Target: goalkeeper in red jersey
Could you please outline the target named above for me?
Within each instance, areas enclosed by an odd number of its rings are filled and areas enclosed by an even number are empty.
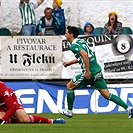
[[[40,123],[57,124],[65,124],[66,122],[63,118],[55,119],[51,119],[40,116],[34,115],[28,115],[25,111],[21,103],[20,102],[19,98],[16,96],[15,91],[14,91],[10,88],[9,88],[2,82],[0,82],[0,123],[1,125],[5,123]]]

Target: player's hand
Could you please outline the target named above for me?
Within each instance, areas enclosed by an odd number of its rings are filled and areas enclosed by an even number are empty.
[[[64,67],[66,67],[70,65],[70,63],[68,62],[63,62]]]
[[[91,74],[90,71],[86,71],[85,73],[85,77],[86,79],[90,79],[91,78]]]
[[[0,119],[0,124],[2,125],[6,122],[4,120]]]

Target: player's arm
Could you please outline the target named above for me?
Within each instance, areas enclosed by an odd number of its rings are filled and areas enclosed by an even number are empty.
[[[4,96],[4,100],[6,104],[6,106],[8,109],[4,116],[3,115],[2,120],[6,121],[11,117],[13,116],[16,111],[16,107],[14,101],[13,102],[12,96]]]
[[[12,97],[10,94],[8,89],[6,85],[4,83],[2,87],[1,86],[0,96],[5,103],[8,110],[7,111],[3,117],[1,119],[4,121],[8,120],[11,116],[13,116],[16,110],[16,106]]]
[[[78,63],[78,60],[77,59],[67,62],[63,62],[64,67],[70,66],[70,65]]]
[[[38,6],[42,4],[44,1],[45,0],[39,0],[37,1],[38,5]]]
[[[91,78],[91,74],[89,69],[90,67],[90,62],[88,56],[88,54],[82,49],[80,52],[80,54],[82,57],[85,64],[85,70],[86,68],[85,77],[86,79],[90,79]]]

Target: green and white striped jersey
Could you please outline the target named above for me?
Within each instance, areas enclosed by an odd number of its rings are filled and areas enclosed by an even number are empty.
[[[101,69],[101,68],[99,64],[98,64],[94,53],[90,48],[86,41],[82,39],[74,39],[70,47],[71,50],[74,54],[78,61],[78,62],[81,66],[82,71],[84,74],[85,70],[85,65],[83,59],[80,54],[80,51],[83,49],[88,55],[88,56],[90,63],[90,67],[89,69],[91,73],[96,73],[102,70]]]
[[[19,7],[21,13],[22,19],[22,25],[31,24],[36,24],[35,12],[34,11],[38,6],[37,0],[36,2],[26,3],[25,1],[24,4],[21,4],[20,2]]]

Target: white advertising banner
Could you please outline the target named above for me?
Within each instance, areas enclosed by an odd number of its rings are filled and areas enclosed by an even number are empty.
[[[58,36],[18,36],[10,37],[2,36],[0,39],[0,51],[1,49],[0,58],[0,78],[3,79],[70,79],[74,76],[80,73],[81,71],[80,67],[78,63],[67,67],[63,67],[62,62],[72,60],[76,58],[69,48],[70,44],[62,37]],[[80,36],[79,38],[85,39],[92,50],[95,51],[97,60],[101,67],[102,67],[102,71],[105,79],[133,79],[133,43],[131,35],[125,35],[111,36],[104,35],[100,36]]]
[[[67,92],[66,85],[54,84],[52,82],[52,84],[44,82],[27,82],[21,81],[23,82],[5,82],[8,87],[13,88],[16,93],[20,99],[24,108],[27,113],[59,113],[59,110],[63,110],[63,109],[67,108]],[[84,88],[77,88],[75,91],[75,99],[73,109],[73,113],[76,114],[90,114],[99,113],[97,114],[104,113],[127,113],[125,109],[111,101],[107,100],[103,97],[101,95],[98,91],[90,87],[86,87]],[[125,103],[131,107],[133,107],[133,84],[108,84],[109,90],[112,94],[114,94],[122,99]]]
[[[60,76],[62,65],[62,61],[61,63],[62,57],[62,38],[59,36],[32,36],[22,36],[6,37],[2,36],[4,37],[1,37],[1,73],[0,78],[3,79],[49,79],[60,78]]]
[[[101,43],[100,45],[96,45],[95,50],[96,55],[98,62],[102,68],[102,69],[105,79],[133,79],[133,44],[132,37],[127,35],[118,35],[120,36],[116,36],[108,43],[103,44]]]

